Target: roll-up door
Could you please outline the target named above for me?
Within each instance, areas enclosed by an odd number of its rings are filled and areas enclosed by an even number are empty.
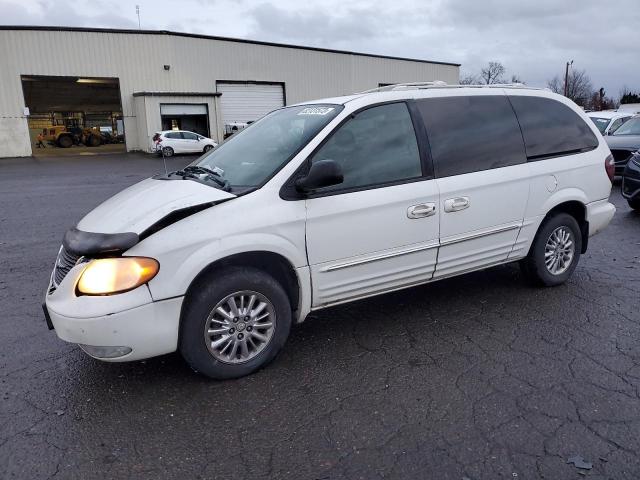
[[[218,82],[217,89],[222,95],[220,100],[222,113],[222,118],[225,125],[251,122],[256,120],[273,110],[284,106],[284,89],[282,84],[250,83],[230,83]]]

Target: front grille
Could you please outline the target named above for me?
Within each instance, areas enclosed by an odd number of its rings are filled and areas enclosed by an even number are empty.
[[[611,152],[614,158],[615,163],[619,164],[620,163],[624,163],[625,165],[631,155],[632,152],[630,150],[618,149],[612,149]]]
[[[58,254],[55,265],[53,273],[53,284],[57,287],[62,281],[69,272],[76,264],[81,257],[65,250],[66,249],[62,246]]]

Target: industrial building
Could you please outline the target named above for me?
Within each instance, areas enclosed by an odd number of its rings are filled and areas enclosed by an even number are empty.
[[[394,83],[439,80],[457,84],[460,64],[375,55],[334,50],[165,31],[53,27],[0,27],[0,157],[26,156],[49,152],[51,148],[72,152],[125,151],[149,151],[154,133],[161,130],[176,129],[191,130],[219,141],[235,127],[242,126],[279,107],[312,99],[343,95]],[[59,137],[70,130],[76,133],[73,142]],[[44,134],[46,148],[36,148],[38,136]]]

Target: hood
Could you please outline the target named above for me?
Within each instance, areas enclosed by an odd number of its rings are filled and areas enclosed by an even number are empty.
[[[625,149],[633,149],[635,150],[640,149],[640,135],[613,135],[609,136],[606,136],[605,139],[610,149],[618,148]]]
[[[171,213],[175,211],[200,205],[235,198],[234,194],[191,180],[161,180],[150,178],[136,184],[124,190],[110,198],[86,215],[78,224],[78,229],[86,232],[111,233],[131,232],[140,234],[151,226]]]

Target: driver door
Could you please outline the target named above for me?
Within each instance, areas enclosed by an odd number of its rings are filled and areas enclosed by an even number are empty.
[[[311,162],[330,159],[340,164],[344,174],[344,183],[317,190],[306,199],[307,218],[306,224],[307,254],[312,276],[313,308],[425,282],[432,278],[436,263],[439,231],[438,190],[425,156],[419,147],[413,122],[406,102],[398,102],[370,107],[353,115],[335,131],[312,156]]]

